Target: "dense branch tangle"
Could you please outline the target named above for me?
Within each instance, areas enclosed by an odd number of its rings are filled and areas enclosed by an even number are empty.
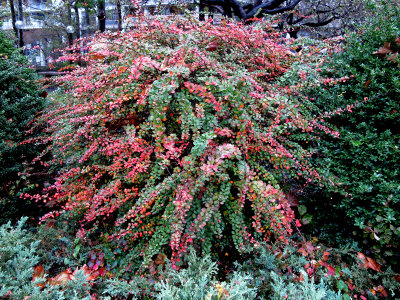
[[[286,0],[271,0],[264,2],[261,0],[257,0],[252,4],[244,4],[236,0],[204,0],[200,1],[200,5],[214,6],[218,7],[222,7],[225,15],[232,18],[232,13],[241,20],[248,22],[251,19],[257,17],[259,18],[265,15],[282,13],[288,11],[292,10],[303,0],[284,1]]]
[[[339,19],[349,24],[349,20],[353,20],[363,18],[363,6],[366,4],[362,1],[338,0],[270,0],[252,0],[255,2],[249,3],[244,1],[234,0],[200,0],[200,3],[196,3],[200,6],[200,20],[204,20],[204,7],[207,6],[213,8],[229,18],[236,17],[246,23],[251,23],[254,18],[261,18],[266,15],[270,15],[283,14],[281,22],[293,26],[297,26],[318,27],[327,25],[335,20]]]

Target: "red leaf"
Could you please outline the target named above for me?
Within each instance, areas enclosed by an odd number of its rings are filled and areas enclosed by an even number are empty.
[[[335,270],[332,266],[328,265],[328,275],[334,276],[336,272],[335,271]]]
[[[104,276],[106,273],[106,269],[104,268],[100,268],[98,271],[100,276]]]
[[[335,276],[336,272],[334,268],[330,265],[323,261],[319,261],[319,264],[327,268],[328,274],[330,276]]]

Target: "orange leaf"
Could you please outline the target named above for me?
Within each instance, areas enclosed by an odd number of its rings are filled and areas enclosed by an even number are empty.
[[[372,259],[359,252],[357,254],[357,258],[361,260],[362,264],[361,266],[366,268],[367,269],[372,268],[370,269],[374,270],[378,272],[381,272],[380,268],[382,267]]]
[[[41,265],[35,266],[32,278],[32,281],[34,281],[39,278],[43,278],[45,274],[45,271],[43,266]],[[38,282],[37,286],[43,289],[46,284],[46,282],[39,284]]]
[[[322,257],[323,261],[327,261],[330,254],[329,252],[325,251],[324,251],[323,255],[323,259]]]
[[[389,296],[388,295],[383,286],[378,286],[373,288],[376,292],[380,293],[381,296],[385,297]]]
[[[44,277],[45,271],[43,266],[41,265],[39,265],[34,268],[34,269],[32,281],[33,281],[37,278],[41,278]]]
[[[93,272],[88,276],[86,278],[87,281],[95,280],[99,275],[99,273],[100,272],[96,271],[94,272]]]
[[[366,257],[368,264],[369,268],[370,268],[378,272],[381,272],[380,268],[382,267],[375,261],[369,257]]]
[[[71,274],[71,270],[70,269],[66,269],[68,270],[62,272],[56,276],[47,280],[49,281],[49,285],[53,286],[57,285],[61,285],[65,284],[69,281],[74,280],[75,277]]]

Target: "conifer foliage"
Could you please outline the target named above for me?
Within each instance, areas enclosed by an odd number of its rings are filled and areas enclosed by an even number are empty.
[[[40,194],[23,196],[58,205],[58,209],[46,215],[44,219],[62,217],[79,222],[78,237],[87,237],[89,233],[105,235],[110,239],[123,239],[133,255],[141,256],[147,264],[152,256],[162,251],[168,254],[174,266],[191,244],[207,253],[233,246],[240,253],[249,245],[274,241],[286,243],[293,230],[294,213],[281,186],[285,181],[301,177],[307,182],[324,180],[306,161],[311,154],[303,149],[301,139],[302,133],[308,132],[311,140],[314,132],[323,131],[336,134],[299,111],[298,103],[289,101],[287,95],[291,90],[277,88],[274,83],[275,78],[284,73],[297,58],[282,45],[280,36],[274,33],[270,24],[260,22],[253,26],[225,22],[219,26],[184,17],[175,17],[161,20],[156,18],[136,23],[132,30],[124,33],[107,33],[95,36],[90,42],[87,53],[79,59],[86,61],[86,67],[78,67],[69,74],[57,80],[62,89],[52,97],[53,104],[41,117],[36,125],[47,129],[42,137],[31,142],[47,144],[47,149],[38,160],[50,152],[52,159],[41,161],[57,172],[55,182]],[[73,60],[78,58],[68,53],[63,59]]]

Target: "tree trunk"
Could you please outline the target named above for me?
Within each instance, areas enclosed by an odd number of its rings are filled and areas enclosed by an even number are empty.
[[[117,6],[118,22],[118,30],[121,31],[122,31],[122,13],[121,4],[120,0],[117,0],[116,6]]]
[[[75,17],[75,25],[76,37],[78,40],[81,36],[80,31],[80,19],[79,12],[76,1],[74,5]]]
[[[67,22],[67,26],[73,26],[72,15],[71,8],[72,10],[71,4],[71,0],[67,0],[66,3],[66,12]]]
[[[105,4],[105,0],[98,0],[98,16],[97,14],[99,25],[99,29],[101,32],[105,32],[106,28],[106,19]]]
[[[16,19],[15,7],[14,6],[13,0],[9,0],[10,9],[11,13],[12,23],[13,30],[15,34],[16,38],[18,38],[18,30],[15,25]]]
[[[205,9],[204,0],[200,0],[199,11],[199,21],[203,21],[205,20],[205,16],[204,9]]]
[[[223,9],[226,17],[231,18],[232,18],[232,12],[230,2],[229,0],[224,0],[224,2]]]
[[[23,15],[23,5],[22,0],[18,0],[18,18],[21,22],[22,21],[24,20]],[[21,29],[19,29],[19,46],[21,49],[24,45],[23,36],[23,30]]]
[[[87,35],[89,36],[91,32],[90,31],[90,18],[89,11],[88,7],[85,7],[85,15],[87,30]]]

